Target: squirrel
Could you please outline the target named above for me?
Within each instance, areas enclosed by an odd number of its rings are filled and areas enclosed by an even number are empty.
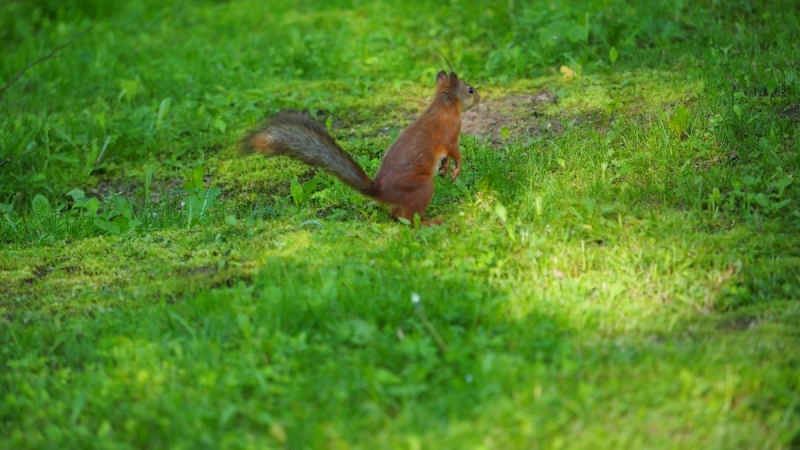
[[[462,122],[461,113],[477,104],[480,97],[478,92],[451,70],[449,75],[442,69],[436,76],[437,88],[433,101],[421,115],[399,135],[386,152],[374,179],[370,179],[349,153],[345,152],[331,137],[324,126],[306,114],[285,110],[267,119],[263,125],[250,131],[239,143],[246,152],[258,152],[268,156],[286,155],[312,166],[321,167],[361,194],[390,206],[392,217],[396,220],[402,218],[412,223],[416,213],[422,218],[434,195],[434,176],[438,170],[443,178],[450,168],[450,158],[455,164],[449,177],[454,181],[461,171],[461,156],[459,148],[459,137]],[[441,219],[423,225],[443,223]]]

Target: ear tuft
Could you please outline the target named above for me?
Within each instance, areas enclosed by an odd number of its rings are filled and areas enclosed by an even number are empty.
[[[453,71],[451,71],[449,76],[451,84],[455,86],[457,86],[459,81],[458,78],[457,74]]]
[[[443,70],[441,70],[437,75],[437,76],[436,80],[438,85],[440,85],[446,81],[447,81],[448,77],[446,72]]]

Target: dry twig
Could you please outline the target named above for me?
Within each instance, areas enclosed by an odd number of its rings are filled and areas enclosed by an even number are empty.
[[[36,65],[46,60],[54,58],[56,53],[62,49],[66,47],[76,40],[81,36],[91,30],[91,26],[85,30],[79,33],[67,42],[58,47],[54,49],[47,55],[29,64],[19,72],[4,86],[0,90],[0,96],[17,81],[27,70]]]

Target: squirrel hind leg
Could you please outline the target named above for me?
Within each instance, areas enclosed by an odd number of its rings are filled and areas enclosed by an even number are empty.
[[[409,221],[413,226],[414,222],[414,218],[415,214],[419,214],[420,218],[422,218],[425,216],[417,212],[399,207],[392,207],[391,214],[394,220],[398,220],[399,218],[403,218]],[[424,221],[420,221],[419,226],[426,226],[439,225],[443,224],[444,220],[445,219],[440,218],[432,220]]]
[[[419,215],[420,219],[425,217],[425,212],[432,199],[433,191],[432,186],[429,188],[423,187],[407,197],[404,204],[394,205],[391,210],[391,214],[394,219],[403,218],[414,224],[415,215]],[[444,219],[438,219],[431,221],[424,221],[420,223],[421,226],[438,225],[442,223]]]

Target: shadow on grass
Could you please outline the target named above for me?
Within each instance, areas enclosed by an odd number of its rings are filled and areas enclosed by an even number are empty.
[[[576,320],[549,296],[575,295],[566,281],[551,280],[552,288],[544,297],[505,276],[502,259],[489,256],[497,242],[478,242],[480,235],[454,240],[446,228],[419,230],[400,229],[388,240],[363,227],[354,233],[290,231],[268,252],[226,274],[201,264],[197,270],[175,267],[175,261],[146,256],[139,264],[165,264],[162,274],[174,277],[169,290],[138,291],[135,285],[115,292],[111,311],[97,318],[83,314],[41,315],[30,321],[6,320],[1,337],[6,371],[1,390],[15,393],[2,409],[2,426],[17,444],[35,446],[44,442],[158,444],[212,445],[221,442],[271,442],[292,447],[320,447],[332,442],[386,446],[416,441],[424,445],[460,446],[478,440],[502,447],[552,445],[567,441],[579,446],[605,442],[610,446],[697,445],[722,448],[769,443],[780,445],[797,424],[797,390],[790,381],[799,360],[786,354],[798,324],[798,308],[774,309],[776,316],[742,327],[697,318],[651,333],[646,325],[629,332],[604,333],[575,327]],[[420,295],[425,315],[447,346],[444,353],[410,300],[413,292]],[[32,414],[44,400],[48,413]],[[263,245],[267,238],[251,240],[251,245]],[[591,303],[589,295],[575,301]]]
[[[456,447],[480,441],[488,447],[553,446],[696,446],[725,448],[786,445],[800,426],[796,355],[790,352],[798,331],[796,224],[781,215],[762,215],[757,226],[736,201],[715,220],[707,200],[715,187],[727,196],[733,181],[755,171],[773,169],[754,158],[746,168],[723,162],[714,168],[675,156],[648,173],[650,160],[622,143],[657,135],[658,121],[640,133],[610,126],[607,136],[575,128],[555,140],[492,150],[467,142],[472,171],[464,173],[468,196],[451,183],[439,183],[434,212],[450,212],[448,201],[459,199],[461,207],[480,211],[442,227],[418,230],[354,220],[329,229],[303,230],[281,218],[249,235],[244,226],[187,231],[177,230],[139,238],[89,239],[63,247],[25,249],[3,255],[4,288],[12,300],[3,301],[4,392],[12,392],[0,415],[6,434],[19,445],[121,443],[139,446],[269,441],[293,447],[318,447],[337,442],[368,446],[422,445]],[[410,300],[413,293],[420,294],[426,317],[448,348],[444,353]],[[497,199],[507,206],[510,230],[497,213]],[[669,150],[684,151],[683,144],[671,142]]]

